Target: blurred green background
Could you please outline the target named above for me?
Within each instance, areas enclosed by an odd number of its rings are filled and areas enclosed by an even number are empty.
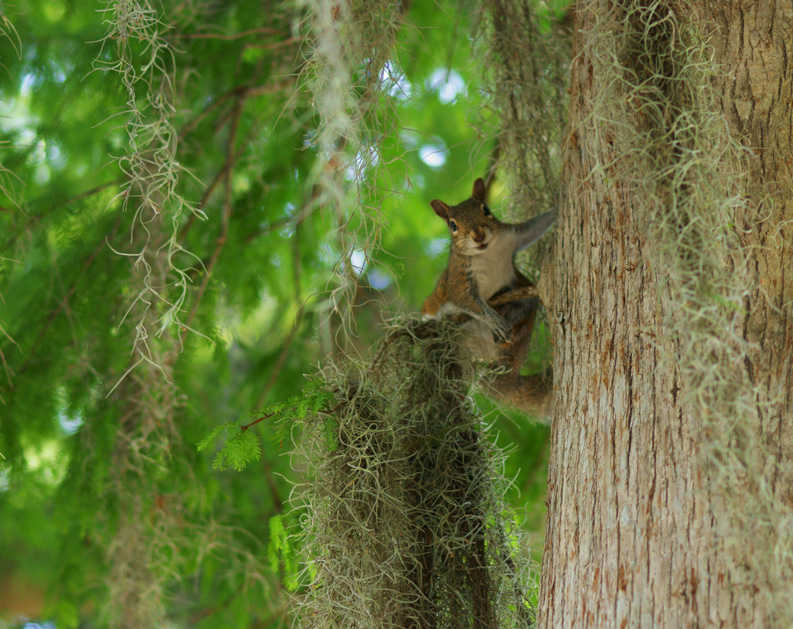
[[[289,510],[289,493],[298,473],[289,464],[290,440],[271,440],[272,427],[262,421],[262,457],[241,472],[212,469],[213,454],[194,447],[217,426],[297,395],[323,359],[354,349],[365,355],[382,333],[382,321],[398,313],[416,313],[447,260],[447,227],[429,208],[434,197],[456,203],[469,196],[473,180],[493,169],[499,109],[491,106],[483,49],[488,29],[476,2],[414,2],[406,4],[391,58],[381,69],[377,114],[365,131],[378,153],[358,174],[334,173],[350,210],[324,211],[317,203],[317,174],[329,165],[317,141],[319,94],[304,71],[310,60],[311,12],[320,5],[246,1],[142,3],[29,0],[2,7],[5,38],[0,41],[0,627],[52,621],[59,627],[106,627],[108,601],[124,578],[157,584],[172,627],[276,627],[289,625],[284,566],[270,560],[270,519]],[[135,217],[136,197],[123,213],[118,196],[129,182],[130,93],[145,124],[158,117],[157,105],[145,99],[169,76],[167,126],[175,135],[161,144],[178,177],[174,193],[206,214],[206,221],[170,199],[165,220],[148,226],[174,236],[178,249],[170,263],[185,272],[186,298],[179,322],[159,319],[179,292],[161,254],[142,259],[127,256],[145,246],[145,227]],[[498,445],[512,449],[504,472],[514,483],[508,496],[540,549],[544,514],[548,429],[479,401]],[[357,336],[347,336],[332,309],[331,292],[345,281],[353,287],[342,306],[349,307]],[[378,249],[355,222],[358,208],[378,208],[381,227]],[[147,315],[139,301],[142,260],[154,264],[154,303]],[[532,2],[541,23],[563,19],[566,2]],[[135,337],[141,347],[151,348],[153,363],[167,362],[166,374],[145,360],[107,395],[135,361]],[[127,87],[118,69],[122,52],[143,79]],[[548,360],[547,334],[540,328],[530,364]],[[142,525],[162,533],[157,546],[134,546]],[[146,65],[158,51],[136,33],[156,33],[162,67]],[[491,194],[497,215],[507,192],[498,176]],[[150,317],[145,345],[140,345],[139,317]],[[349,242],[338,234],[340,216],[350,221]],[[128,8],[150,7],[152,23]]]

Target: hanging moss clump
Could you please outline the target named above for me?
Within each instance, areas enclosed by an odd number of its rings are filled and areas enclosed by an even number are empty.
[[[303,526],[308,559],[304,577],[309,588],[298,613],[308,627],[445,627],[449,629],[529,626],[532,622],[528,557],[520,554],[523,540],[503,497],[506,483],[500,473],[503,454],[487,438],[481,417],[469,395],[472,373],[449,327],[437,322],[410,321],[392,328],[369,364],[324,369],[324,382],[335,394],[335,407],[305,420],[301,454],[307,462],[306,481],[299,494],[305,508]]]

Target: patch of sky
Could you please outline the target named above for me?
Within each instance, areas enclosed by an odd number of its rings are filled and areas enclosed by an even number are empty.
[[[384,271],[378,268],[372,268],[367,275],[370,286],[376,290],[383,290],[392,284],[392,279],[390,275]]]
[[[400,132],[399,136],[402,143],[407,149],[411,149],[415,148],[418,144],[418,140],[417,135],[414,131],[410,130],[405,130]]]
[[[67,79],[69,74],[73,72],[75,67],[73,63],[64,62],[60,60],[52,60],[49,64],[51,71],[51,77],[53,81],[59,84],[63,84]]]
[[[413,86],[396,63],[388,60],[381,71],[380,79],[384,89],[389,95],[397,100],[404,101],[409,100],[413,94]]]
[[[27,145],[31,149],[28,154],[27,159],[27,163],[34,167],[34,180],[39,184],[44,184],[49,181],[51,174],[50,168],[47,159],[48,150],[51,148],[45,140],[39,139],[34,131],[28,128],[24,128],[20,131],[18,144],[21,146]]]
[[[63,432],[67,435],[71,435],[77,432],[84,422],[84,416],[79,410],[72,413],[68,412],[67,396],[64,388],[59,387],[56,392],[58,408],[57,413],[58,422]]]
[[[427,250],[430,256],[436,257],[447,251],[449,242],[448,238],[437,238],[431,240],[427,246]]]
[[[460,94],[464,94],[466,90],[466,84],[462,76],[454,70],[447,68],[437,68],[430,76],[427,82],[429,89],[436,92],[441,103],[447,104],[453,102]]]
[[[67,162],[64,154],[60,147],[54,142],[48,142],[46,147],[47,153],[47,160],[50,165],[51,166],[59,170],[64,168]]]
[[[22,128],[19,134],[19,144],[22,145],[32,146],[37,138],[36,133],[32,129],[26,128]]]
[[[39,140],[35,145],[34,149],[30,154],[28,161],[36,166],[34,173],[34,179],[36,183],[41,185],[45,184],[50,180],[51,172],[46,160],[46,155],[47,143],[43,140]]]
[[[23,75],[22,82],[20,87],[20,91],[23,96],[28,96],[34,86],[38,80],[37,76],[31,72],[27,74]]]
[[[373,146],[365,146],[356,153],[351,164],[345,170],[345,178],[351,181],[362,180],[366,177],[370,169],[376,167],[379,163],[380,158],[377,148]]]
[[[426,165],[432,168],[440,168],[447,160],[447,148],[440,138],[434,138],[434,143],[422,145],[419,149],[419,157]]]
[[[328,263],[332,263],[336,261],[337,257],[336,253],[331,245],[326,243],[321,245],[319,251],[320,255],[320,259],[324,262]]]
[[[61,428],[66,435],[71,435],[77,432],[84,423],[84,417],[79,413],[73,416],[69,416],[64,412],[60,411],[58,414],[58,421]]]
[[[350,256],[350,262],[353,270],[357,275],[361,275],[365,268],[367,263],[367,259],[366,254],[364,250],[354,250]]]
[[[283,226],[278,232],[281,236],[288,238],[294,235],[296,227],[296,222],[290,221]],[[291,202],[286,202],[284,206],[285,210],[285,215],[289,217],[294,217],[296,208],[295,204]],[[263,232],[271,228],[269,223],[266,222],[259,225]]]
[[[0,99],[0,128],[6,133],[16,132],[20,133],[20,137],[15,141],[17,145],[28,144],[32,144],[36,136],[34,129],[38,119],[30,114],[29,105],[29,98],[21,98],[15,99],[10,98],[4,99]]]

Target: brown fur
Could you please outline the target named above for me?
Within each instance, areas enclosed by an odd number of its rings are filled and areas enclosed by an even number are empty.
[[[507,371],[497,375],[493,379],[486,383],[485,390],[488,395],[502,404],[543,420],[549,420],[552,413],[552,374],[549,369],[547,373],[523,376],[518,371],[526,360],[540,303],[537,298],[525,299],[502,306],[498,310],[513,326],[512,343],[501,348],[500,357],[495,363],[495,367],[505,367]],[[523,278],[529,286],[528,279]]]
[[[525,281],[515,267],[513,259],[515,252],[535,242],[551,227],[555,218],[555,211],[548,212],[523,223],[515,224],[501,223],[486,206],[484,181],[477,178],[472,197],[455,206],[450,206],[439,200],[433,200],[431,204],[436,214],[445,220],[450,231],[451,241],[448,264],[433,292],[425,301],[421,313],[430,318],[441,318],[448,312],[463,312],[486,323],[500,341],[508,340],[512,331],[505,319],[485,302],[498,292],[518,287]]]
[[[433,200],[431,204],[436,214],[445,220],[450,231],[451,243],[448,265],[439,279],[435,289],[423,304],[422,313],[427,318],[441,318],[447,314],[462,312],[482,321],[492,330],[496,339],[502,343],[496,364],[508,368],[507,372],[496,376],[488,386],[488,393],[501,402],[534,415],[547,416],[550,408],[550,379],[545,376],[522,376],[517,372],[527,355],[538,304],[537,299],[526,299],[501,307],[497,312],[486,303],[497,293],[532,285],[514,266],[514,253],[535,242],[551,227],[555,219],[555,210],[518,224],[503,223],[493,216],[486,204],[486,191],[483,179],[477,179],[474,184],[472,197],[455,206],[450,206],[439,200]]]

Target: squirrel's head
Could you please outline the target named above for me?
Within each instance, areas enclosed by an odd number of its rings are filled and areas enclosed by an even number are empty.
[[[436,214],[445,220],[449,229],[452,240],[452,248],[462,255],[472,256],[481,254],[488,250],[499,233],[501,224],[492,214],[486,203],[486,190],[483,178],[478,178],[474,183],[472,197],[452,207],[437,199],[432,201],[431,205]]]

